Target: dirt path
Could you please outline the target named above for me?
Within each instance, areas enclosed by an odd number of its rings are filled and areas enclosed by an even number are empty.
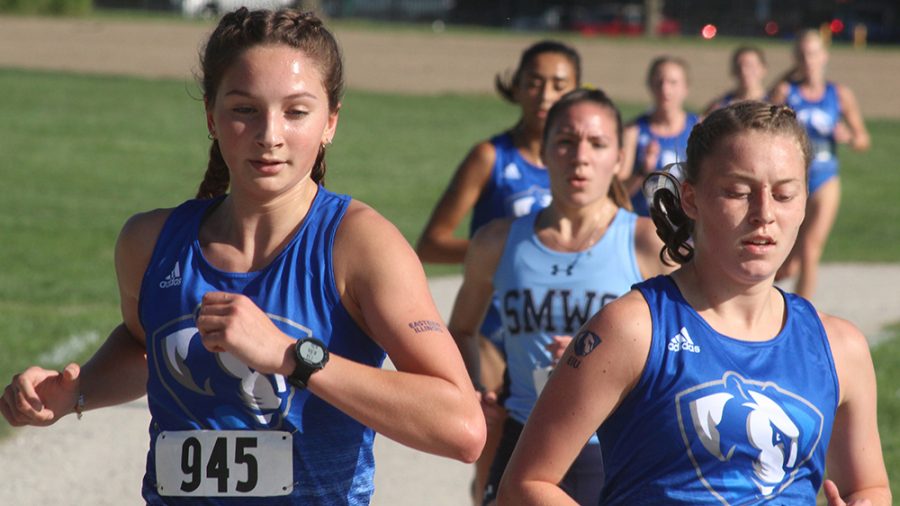
[[[191,79],[196,65],[199,46],[212,26],[200,23],[147,22],[118,20],[86,20],[0,17],[0,66]],[[392,32],[386,30],[368,31],[338,27],[337,34],[345,53],[348,85],[353,88],[380,91],[420,93],[492,93],[493,75],[515,65],[521,49],[538,38],[531,35],[490,36],[412,31]],[[728,86],[727,63],[731,48],[715,45],[673,43],[666,47],[642,42],[611,39],[572,39],[582,55],[585,80],[606,90],[616,100],[642,103],[649,99],[643,83],[647,64],[656,55],[666,52],[684,57],[691,65],[692,81],[691,104],[701,107]],[[870,117],[900,118],[900,96],[894,91],[900,79],[900,55],[897,51],[840,49],[833,52],[831,62],[831,78],[848,85],[856,92],[864,114]],[[789,65],[789,48],[784,45],[766,49],[772,78]]]

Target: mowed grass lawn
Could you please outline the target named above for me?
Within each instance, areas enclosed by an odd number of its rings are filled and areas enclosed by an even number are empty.
[[[208,145],[200,93],[193,81],[149,80],[7,70],[0,70],[0,86],[6,102],[0,110],[0,150],[2,154],[0,213],[0,323],[0,381],[5,383],[12,373],[39,359],[54,367],[69,359],[84,359],[118,320],[113,261],[113,244],[123,222],[134,213],[152,208],[173,206],[192,196],[205,168]],[[414,242],[457,164],[473,143],[513,124],[518,110],[493,96],[449,96],[427,97],[368,93],[351,90],[346,95],[337,136],[328,156],[327,186],[369,203],[396,224],[410,242]],[[900,171],[896,170],[900,153],[900,121],[869,120],[874,149],[864,154],[842,151],[843,206],[824,260],[828,261],[900,262]],[[892,342],[875,351],[880,375],[900,371],[900,350]],[[900,409],[895,386],[882,387],[882,410],[887,414]],[[887,427],[900,427],[893,415],[883,417],[886,448],[891,456],[896,451]],[[644,104],[621,104],[626,119],[638,114]],[[428,267],[432,276],[460,271],[454,267]]]

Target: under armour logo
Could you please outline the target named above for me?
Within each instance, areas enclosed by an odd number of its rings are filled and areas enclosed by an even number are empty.
[[[562,268],[559,265],[555,264],[552,267],[551,274],[555,276],[560,274],[564,270],[567,276],[571,276],[573,268],[574,268],[574,264],[571,264]]]

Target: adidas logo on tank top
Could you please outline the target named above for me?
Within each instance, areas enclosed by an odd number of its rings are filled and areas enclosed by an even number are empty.
[[[688,332],[685,326],[682,328],[678,334],[670,339],[667,347],[669,351],[673,352],[686,351],[694,353],[700,353],[700,345],[695,345]]]
[[[180,286],[182,281],[179,262],[176,263],[171,273],[166,276],[164,280],[159,283],[160,288],[169,288],[175,286]]]

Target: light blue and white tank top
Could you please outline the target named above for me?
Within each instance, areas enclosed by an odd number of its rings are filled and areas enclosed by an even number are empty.
[[[786,316],[782,332],[767,342],[751,342],[734,339],[716,332],[684,299],[670,276],[660,276],[637,285],[649,306],[652,322],[652,339],[646,365],[637,385],[598,431],[607,474],[603,497],[604,505],[651,505],[664,504],[709,505],[766,504],[781,505],[814,504],[823,478],[825,459],[838,400],[839,386],[829,342],[817,312],[807,300],[784,292]]]
[[[264,481],[265,460],[275,453],[255,448],[267,435],[279,430],[292,472],[286,477],[289,494],[267,498],[266,504],[368,504],[374,488],[373,431],[306,390],[295,389],[280,375],[261,375],[226,353],[211,353],[203,347],[193,318],[203,295],[210,290],[244,294],[260,307],[281,331],[295,338],[312,336],[322,340],[333,354],[378,368],[386,355],[355,323],[342,304],[335,285],[332,262],[333,240],[351,199],[320,188],[302,224],[285,249],[266,267],[256,272],[224,272],[211,265],[204,257],[197,237],[202,221],[222,199],[188,201],[174,210],[163,227],[141,285],[139,315],[146,334],[149,377],[147,390],[151,415],[150,444],[142,493],[148,504],[196,504],[235,505],[261,501],[255,491],[241,493],[253,485],[250,475],[255,467],[259,484]],[[183,471],[188,490],[202,478],[226,490],[223,497],[162,497],[173,490],[160,490],[163,472]],[[201,434],[184,444],[181,454],[163,468],[157,466],[157,450],[161,440],[199,430],[212,432],[216,446],[212,450],[200,444]],[[234,443],[235,438],[220,444],[226,430],[261,436]]]
[[[635,174],[640,173],[643,166],[648,145],[654,140],[660,145],[660,152],[656,163],[655,170],[661,170],[668,164],[685,161],[687,142],[692,128],[699,121],[699,117],[692,113],[687,113],[684,129],[676,135],[667,137],[660,136],[652,132],[650,125],[650,114],[645,114],[638,117],[635,122],[638,128],[638,136],[633,170]],[[649,216],[649,209],[646,199],[640,189],[631,196],[632,205],[635,213],[641,216]]]
[[[555,335],[575,336],[580,327],[604,305],[629,291],[632,285],[642,279],[635,255],[635,227],[637,215],[619,208],[601,239],[582,252],[561,252],[552,250],[539,241],[534,228],[539,211],[513,221],[494,279],[495,293],[500,301],[509,381],[509,395],[504,404],[511,417],[524,425],[532,410],[552,365],[552,358],[546,347]]]

